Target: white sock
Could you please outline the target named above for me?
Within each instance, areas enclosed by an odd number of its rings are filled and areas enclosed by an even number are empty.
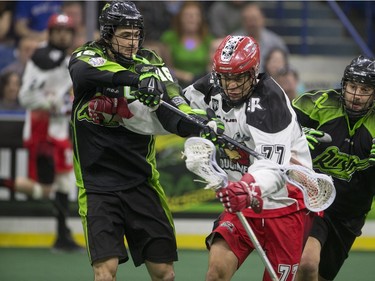
[[[43,192],[42,187],[39,183],[35,183],[33,187],[33,189],[32,198],[38,200],[36,199],[41,199],[43,196]]]

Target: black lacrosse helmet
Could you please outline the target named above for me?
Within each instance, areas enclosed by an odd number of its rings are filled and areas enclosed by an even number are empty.
[[[341,82],[342,90],[341,96],[343,100],[345,99],[344,95],[345,95],[346,82],[351,82],[358,83],[366,85],[371,88],[375,89],[375,60],[361,55],[356,58],[352,60],[350,64],[345,68],[343,77]],[[345,107],[347,112],[350,117],[359,117],[364,116],[374,105],[373,101],[366,109],[359,111],[355,111]]]
[[[121,63],[123,60],[127,63],[132,63],[132,58],[126,58],[122,55],[114,50],[109,43],[116,30],[118,26],[139,29],[140,33],[139,42],[139,49],[142,45],[144,40],[144,24],[143,17],[138,10],[133,2],[129,1],[112,1],[104,5],[101,14],[99,17],[100,31],[100,36],[108,45],[108,46],[114,54],[117,61]]]

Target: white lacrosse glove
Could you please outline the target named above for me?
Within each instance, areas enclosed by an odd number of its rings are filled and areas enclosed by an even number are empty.
[[[216,191],[216,196],[222,203],[226,210],[231,213],[239,212],[246,208],[251,207],[255,213],[261,213],[263,206],[263,200],[261,197],[262,194],[260,189],[252,175],[247,173],[242,177],[240,181],[236,182],[229,182],[227,188],[221,188]]]

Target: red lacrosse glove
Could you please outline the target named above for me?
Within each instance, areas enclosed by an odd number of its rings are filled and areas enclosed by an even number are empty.
[[[263,200],[261,197],[261,191],[259,187],[256,183],[252,175],[246,174],[237,182],[229,182],[227,188],[220,188],[216,193],[216,197],[220,200],[227,211],[233,213],[241,211],[247,207],[251,207],[255,213],[260,213],[263,208]]]
[[[100,124],[111,121],[116,114],[122,118],[130,119],[133,115],[128,108],[127,100],[124,98],[111,98],[104,96],[97,96],[90,100],[88,108],[89,115],[95,123]]]

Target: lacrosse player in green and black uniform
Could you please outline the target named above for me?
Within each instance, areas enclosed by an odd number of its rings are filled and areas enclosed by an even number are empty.
[[[162,60],[154,52],[141,48],[144,39],[143,18],[132,2],[113,1],[105,5],[99,18],[101,38],[97,41],[87,43],[73,53],[69,66],[74,89],[74,97],[72,117],[72,135],[74,146],[74,165],[77,184],[79,191],[79,213],[82,219],[88,253],[95,275],[95,280],[115,280],[118,264],[126,262],[129,258],[124,244],[125,234],[135,266],[145,263],[152,280],[174,280],[173,262],[177,260],[176,239],[171,213],[167,205],[165,194],[159,182],[159,174],[156,169],[155,156],[155,137],[151,134],[176,133],[182,136],[199,133],[200,129],[193,124],[157,107],[164,93],[182,110],[188,113],[192,113],[190,108],[179,95],[180,87],[176,84]]]
[[[316,216],[313,223],[302,257],[296,280],[333,280],[342,266],[356,238],[361,235],[361,230],[364,225],[367,213],[370,211],[375,193],[375,109],[374,105],[375,91],[375,60],[362,56],[354,59],[345,69],[340,89],[314,91],[303,95],[292,102],[301,125],[307,128],[305,132],[309,141],[315,170],[332,176],[334,180],[337,193],[335,201],[324,213],[322,217]],[[318,143],[317,137],[321,137],[328,133],[333,138],[331,142]]]

